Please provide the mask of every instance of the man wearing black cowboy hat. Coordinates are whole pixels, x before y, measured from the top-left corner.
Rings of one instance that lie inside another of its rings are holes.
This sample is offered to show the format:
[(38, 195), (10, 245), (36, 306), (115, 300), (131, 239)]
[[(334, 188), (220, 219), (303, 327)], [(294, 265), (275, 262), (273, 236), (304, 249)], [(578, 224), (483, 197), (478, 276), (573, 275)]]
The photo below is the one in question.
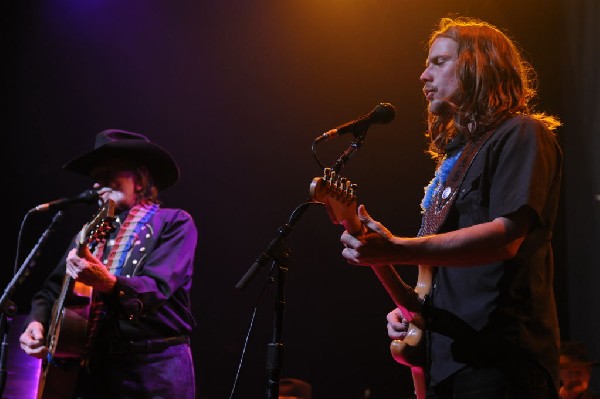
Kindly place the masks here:
[[(21, 348), (29, 355), (44, 359), (38, 390), (47, 397), (108, 398), (131, 398), (152, 397), (193, 399), (195, 393), (194, 370), (189, 343), (189, 336), (195, 323), (190, 310), (190, 293), (197, 236), (197, 229), (191, 216), (185, 210), (161, 207), (158, 192), (174, 185), (179, 177), (179, 168), (168, 152), (141, 134), (112, 129), (98, 133), (93, 150), (67, 163), (63, 168), (92, 178), (100, 199), (101, 211), (109, 225), (103, 235), (85, 226), (39, 292), (34, 295), (30, 315), (20, 339)], [(71, 333), (80, 333), (64, 320), (80, 322), (83, 318), (85, 344), (71, 352), (67, 351)], [(76, 300), (83, 297), (76, 288), (91, 287), (90, 306)], [(61, 303), (60, 290), (67, 286), (63, 281), (74, 281), (62, 306), (52, 309)], [(57, 324), (53, 315), (58, 309), (66, 313), (61, 324)], [(81, 318), (68, 316), (88, 307)]]

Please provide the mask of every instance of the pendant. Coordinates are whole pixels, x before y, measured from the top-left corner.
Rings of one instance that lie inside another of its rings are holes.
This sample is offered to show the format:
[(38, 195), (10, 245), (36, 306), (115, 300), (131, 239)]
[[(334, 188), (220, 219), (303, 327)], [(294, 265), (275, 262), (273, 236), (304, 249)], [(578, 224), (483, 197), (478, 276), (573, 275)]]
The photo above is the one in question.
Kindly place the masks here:
[(453, 190), (449, 187), (447, 187), (443, 190), (442, 195), (442, 199), (447, 199), (450, 195), (452, 191)]

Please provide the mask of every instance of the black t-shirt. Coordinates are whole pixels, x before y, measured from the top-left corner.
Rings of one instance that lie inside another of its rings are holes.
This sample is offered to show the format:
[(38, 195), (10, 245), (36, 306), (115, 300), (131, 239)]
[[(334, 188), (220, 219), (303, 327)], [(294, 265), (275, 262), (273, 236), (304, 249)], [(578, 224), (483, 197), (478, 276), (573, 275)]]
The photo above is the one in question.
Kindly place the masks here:
[[(537, 362), (547, 369), (557, 382), (559, 350), (558, 324), (553, 288), (553, 264), (551, 239), (559, 198), (562, 156), (554, 135), (538, 120), (521, 115), (512, 118), (501, 124), (480, 150), (466, 174), (452, 209), (440, 231), (449, 231), (491, 221), (498, 217), (505, 216), (525, 207), (531, 210), (534, 221), (516, 256), (506, 261), (477, 266), (436, 268), (430, 303), (441, 317), (430, 326), (429, 345), (430, 377), (433, 384), (438, 383), (466, 365), (501, 365), (520, 360)], [(439, 334), (448, 329), (454, 337)], [(451, 316), (448, 320), (443, 314)]]

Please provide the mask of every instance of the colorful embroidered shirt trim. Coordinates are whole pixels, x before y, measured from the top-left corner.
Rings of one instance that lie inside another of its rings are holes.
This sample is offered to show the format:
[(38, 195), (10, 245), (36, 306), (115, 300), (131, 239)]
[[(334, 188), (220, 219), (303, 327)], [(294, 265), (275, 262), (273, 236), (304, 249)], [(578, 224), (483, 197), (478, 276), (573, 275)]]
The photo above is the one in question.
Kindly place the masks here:
[(152, 217), (159, 207), (157, 204), (147, 205), (140, 204), (133, 207), (128, 214), (126, 219), (121, 226), (107, 260), (106, 265), (110, 273), (116, 276), (120, 274), (122, 268), (134, 243), (138, 236), (141, 228)]

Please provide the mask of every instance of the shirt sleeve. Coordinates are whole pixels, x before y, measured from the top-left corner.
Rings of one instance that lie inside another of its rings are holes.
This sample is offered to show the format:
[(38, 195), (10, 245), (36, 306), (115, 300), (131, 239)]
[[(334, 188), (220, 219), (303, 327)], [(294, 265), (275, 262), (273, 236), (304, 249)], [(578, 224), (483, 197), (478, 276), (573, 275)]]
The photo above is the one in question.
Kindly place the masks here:
[(517, 122), (507, 127), (507, 131), (501, 135), (498, 142), (494, 148), (492, 156), (495, 162), (491, 162), (494, 170), (490, 190), (490, 220), (510, 214), (525, 206), (533, 210), (537, 216), (538, 222), (542, 222), (548, 194), (554, 186), (559, 173), (559, 150), (553, 134), (539, 121), (527, 118), (518, 118)]

